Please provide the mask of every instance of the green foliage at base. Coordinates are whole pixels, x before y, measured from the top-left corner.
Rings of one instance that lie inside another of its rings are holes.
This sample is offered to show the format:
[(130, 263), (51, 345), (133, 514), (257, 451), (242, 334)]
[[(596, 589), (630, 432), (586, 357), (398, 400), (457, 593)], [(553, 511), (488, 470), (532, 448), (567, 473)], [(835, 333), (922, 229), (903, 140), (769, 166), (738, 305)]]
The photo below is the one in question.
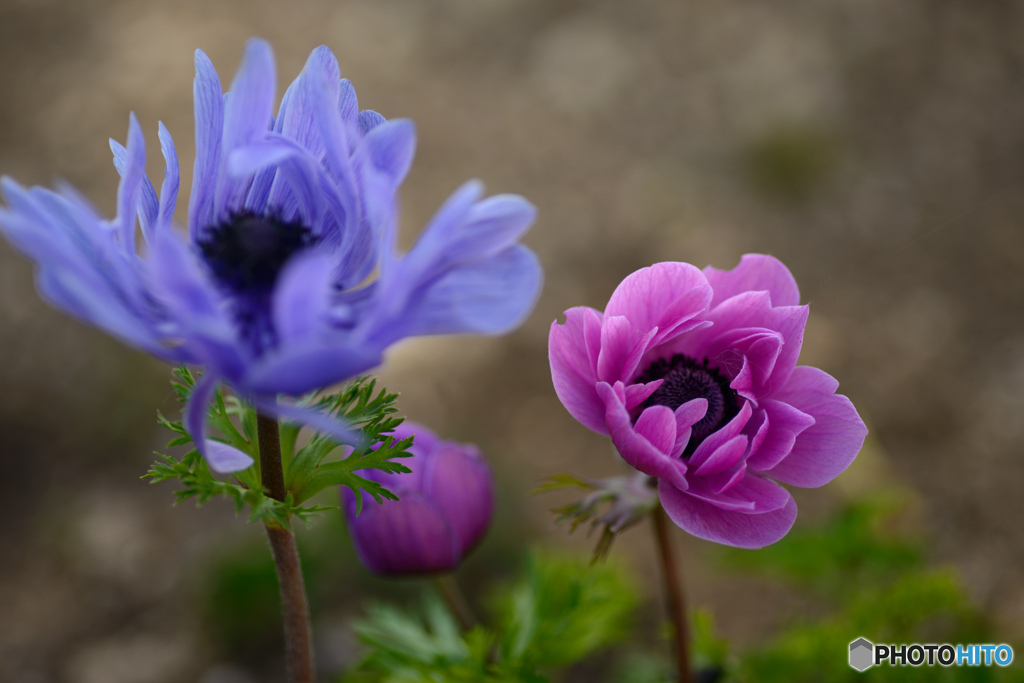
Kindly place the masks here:
[(848, 666), (848, 644), (859, 637), (886, 644), (939, 643), (961, 644), (1006, 642), (993, 632), (984, 615), (973, 605), (955, 571), (927, 566), (920, 543), (897, 530), (905, 499), (898, 495), (882, 495), (847, 506), (830, 522), (817, 530), (795, 531), (780, 543), (760, 551), (727, 550), (723, 554), (726, 565), (759, 575), (778, 578), (830, 605), (832, 610), (822, 619), (801, 619), (791, 624), (767, 644), (726, 663), (728, 675), (722, 683), (789, 683), (883, 681), (897, 683), (960, 681), (987, 683), (1024, 681), (1024, 673), (1018, 665), (1009, 667), (874, 666), (862, 674)]
[(463, 635), (454, 619), (436, 596), (426, 597), (420, 610), (411, 612), (384, 605), (371, 606), (368, 617), (355, 625), (356, 633), (370, 652), (358, 670), (341, 679), (345, 682), (406, 683), (485, 681), (491, 683), (540, 683), (548, 680), (549, 672), (574, 663), (625, 638), (629, 632), (629, 618), (638, 598), (622, 571), (608, 564), (590, 567), (579, 561), (532, 557), (524, 581), (496, 595), (493, 627), (478, 626)]

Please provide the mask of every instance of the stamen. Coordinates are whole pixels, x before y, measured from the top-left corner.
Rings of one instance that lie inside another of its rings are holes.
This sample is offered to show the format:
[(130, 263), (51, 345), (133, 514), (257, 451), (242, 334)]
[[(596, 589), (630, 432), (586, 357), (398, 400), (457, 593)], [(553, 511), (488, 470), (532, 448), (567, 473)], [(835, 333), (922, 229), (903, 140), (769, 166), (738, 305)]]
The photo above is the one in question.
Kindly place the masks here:
[(207, 231), (204, 239), (198, 241), (198, 246), (204, 259), (219, 282), (233, 294), (258, 296), (271, 291), (285, 263), (297, 253), (311, 246), (316, 241), (310, 229), (300, 223), (286, 222), (271, 216), (260, 216), (249, 213), (241, 213)]
[(664, 380), (660, 387), (641, 405), (641, 409), (656, 405), (664, 405), (673, 410), (693, 399), (703, 398), (709, 402), (706, 416), (692, 427), (691, 438), (683, 455), (688, 458), (705, 438), (729, 422), (740, 411), (736, 393), (729, 385), (729, 379), (716, 368), (709, 367), (707, 358), (700, 362), (683, 354), (677, 354), (668, 359), (656, 359), (634, 382), (645, 383), (660, 379)]

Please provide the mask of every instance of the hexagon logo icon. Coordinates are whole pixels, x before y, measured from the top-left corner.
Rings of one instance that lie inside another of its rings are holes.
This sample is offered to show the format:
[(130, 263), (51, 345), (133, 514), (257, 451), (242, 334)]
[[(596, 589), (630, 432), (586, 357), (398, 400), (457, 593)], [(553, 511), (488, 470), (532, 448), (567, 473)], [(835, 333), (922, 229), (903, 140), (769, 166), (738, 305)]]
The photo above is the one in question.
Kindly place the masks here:
[(873, 665), (873, 644), (865, 638), (861, 637), (850, 643), (849, 650), (849, 665), (861, 673)]

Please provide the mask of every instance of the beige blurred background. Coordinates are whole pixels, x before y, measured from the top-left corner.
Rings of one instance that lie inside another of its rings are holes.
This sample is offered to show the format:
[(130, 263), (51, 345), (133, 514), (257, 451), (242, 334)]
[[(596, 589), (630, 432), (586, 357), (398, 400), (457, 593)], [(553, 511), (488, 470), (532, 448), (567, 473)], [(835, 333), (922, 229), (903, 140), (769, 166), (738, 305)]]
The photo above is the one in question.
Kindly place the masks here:
[[(621, 471), (606, 441), (572, 421), (551, 390), (546, 358), (547, 327), (564, 309), (581, 303), (601, 308), (624, 275), (660, 259), (731, 268), (745, 252), (771, 252), (790, 266), (812, 311), (803, 358), (835, 375), (873, 430), (868, 451), (849, 473), (823, 491), (796, 491), (804, 525), (846, 498), (899, 480), (918, 493), (917, 513), (935, 562), (956, 563), (976, 600), (1011, 638), (1024, 633), (1024, 275), (1024, 5), (1006, 0), (736, 0), (318, 0), (302, 1), (0, 0), (0, 171), (32, 185), (68, 179), (110, 216), (117, 187), (106, 138), (124, 139), (130, 109), (136, 111), (148, 136), (151, 175), (161, 176), (155, 125), (163, 119), (175, 138), (184, 173), (177, 217), (184, 218), (192, 165), (192, 51), (202, 47), (229, 84), (247, 37), (259, 34), (275, 45), (281, 93), (315, 45), (328, 44), (357, 89), (362, 107), (417, 121), (417, 162), (402, 191), (402, 228), (406, 246), (452, 189), (469, 177), (483, 178), (491, 192), (521, 192), (539, 207), (539, 220), (526, 239), (546, 268), (546, 287), (533, 315), (518, 332), (500, 339), (452, 338), (412, 341), (394, 349), (382, 374), (407, 415), (452, 438), (480, 443), (502, 479), (502, 529), (557, 547), (568, 543), (564, 530), (549, 530), (551, 499), (524, 497), (538, 480), (559, 470), (596, 478)], [(268, 653), (265, 673), (234, 660), (205, 635), (193, 599), (211, 553), (230, 538), (260, 536), (224, 504), (171, 507), (171, 486), (150, 486), (138, 479), (165, 438), (154, 423), (154, 410), (176, 411), (165, 366), (51, 310), (35, 295), (29, 265), (3, 243), (0, 265), (0, 681), (90, 683), (247, 683), (273, 679), (280, 661)], [(724, 579), (704, 561), (707, 545), (681, 535), (691, 601), (715, 610), (723, 635), (751, 643), (807, 606), (778, 587)], [(345, 665), (351, 645), (339, 619), (322, 618), (320, 650), (329, 667)], [(654, 571), (648, 530), (638, 527), (615, 547), (641, 577)], [(583, 554), (593, 540), (577, 535), (567, 544)]]

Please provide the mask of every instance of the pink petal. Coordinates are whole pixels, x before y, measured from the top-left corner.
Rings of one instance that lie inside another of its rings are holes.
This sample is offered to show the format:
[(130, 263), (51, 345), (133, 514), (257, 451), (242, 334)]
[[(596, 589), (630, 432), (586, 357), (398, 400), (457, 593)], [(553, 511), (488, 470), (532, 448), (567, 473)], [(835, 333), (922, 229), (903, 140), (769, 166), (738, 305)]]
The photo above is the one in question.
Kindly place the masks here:
[(659, 450), (665, 453), (670, 453), (675, 443), (676, 435), (676, 423), (673, 411), (666, 406), (657, 405), (650, 407), (643, 411), (634, 426), (635, 433), (643, 437)]
[(747, 449), (749, 438), (741, 434), (730, 439), (714, 450), (693, 473), (698, 476), (704, 476), (723, 472), (733, 467), (742, 457)]
[(664, 380), (661, 379), (643, 384), (633, 384), (626, 386), (626, 404), (627, 410), (632, 410), (641, 404), (648, 398), (663, 384)]
[[(614, 387), (606, 383), (598, 383), (597, 390), (606, 407), (606, 420), (613, 443), (625, 461), (635, 469), (651, 476), (667, 480), (684, 490), (687, 486), (686, 478), (687, 464), (680, 458), (675, 458), (657, 446), (645, 435), (635, 430), (624, 404), (625, 388), (620, 381)], [(671, 410), (663, 406), (663, 410), (655, 410), (656, 406), (644, 412), (653, 411), (653, 416), (645, 419), (642, 414), (637, 426), (662, 445), (672, 446), (674, 442), (675, 419)], [(670, 426), (661, 415), (665, 415), (671, 423), (672, 441), (665, 438)]]
[[(694, 331), (682, 338), (676, 350), (696, 358), (721, 356), (720, 362), (729, 362), (729, 355), (723, 355), (729, 347), (730, 335), (735, 334), (734, 330), (744, 330), (740, 335), (741, 339), (750, 339), (754, 329), (761, 329), (767, 337), (774, 333), (782, 336), (782, 346), (776, 357), (769, 377), (764, 381), (766, 391), (770, 392), (784, 384), (794, 368), (801, 349), (808, 312), (808, 306), (793, 306), (773, 307), (768, 292), (746, 292), (726, 300), (706, 313), (704, 318), (713, 323), (712, 327)], [(774, 353), (769, 346), (758, 353)], [(738, 373), (740, 367), (734, 367), (734, 373)], [(747, 351), (748, 347), (744, 346), (738, 350)], [(739, 339), (732, 339), (733, 343), (739, 344)], [(724, 334), (726, 339), (719, 343)]]
[(818, 389), (834, 387), (834, 380), (821, 370), (809, 367), (798, 367), (793, 374), (795, 390), (790, 390), (789, 383), (778, 397), (813, 418), (815, 423), (799, 434), (788, 456), (768, 472), (771, 476), (785, 483), (806, 488), (820, 487), (833, 479), (846, 469), (860, 451), (867, 434), (867, 428), (853, 405), (847, 397)]
[(795, 521), (797, 510), (795, 502), (790, 495), (782, 507), (760, 514), (752, 514), (736, 510), (727, 510), (698, 499), (662, 480), (659, 484), (659, 495), (664, 509), (673, 521), (690, 534), (706, 540), (736, 547), (755, 549), (770, 545), (785, 536)]
[(682, 454), (689, 442), (692, 432), (692, 427), (706, 416), (708, 401), (703, 398), (697, 398), (680, 405), (675, 411), (674, 415), (676, 422), (676, 438), (671, 453), (672, 457), (678, 457)]
[(640, 333), (645, 333), (656, 327), (661, 331), (656, 343), (660, 343), (672, 335), (681, 333), (681, 327), (707, 309), (712, 293), (703, 274), (695, 267), (686, 263), (664, 262), (641, 269), (626, 277), (613, 293), (605, 310), (605, 316), (626, 316)]
[(715, 432), (706, 437), (695, 450), (689, 461), (691, 467), (700, 467), (705, 461), (709, 459), (716, 450), (742, 432), (752, 414), (752, 408), (748, 402), (744, 402), (739, 412), (725, 425)]
[(600, 350), (597, 365), (597, 380), (611, 383), (628, 380), (635, 372), (637, 365), (647, 348), (652, 338), (657, 332), (657, 327), (642, 333), (624, 316), (605, 316), (601, 329)]
[(572, 416), (587, 427), (601, 434), (609, 433), (605, 422), (605, 408), (596, 391), (596, 360), (600, 346), (601, 313), (589, 308), (579, 307), (566, 310), (566, 324), (560, 325), (556, 322), (552, 323), (549, 335), (549, 358), (554, 388), (560, 400)]
[(813, 425), (816, 421), (813, 417), (786, 403), (772, 399), (768, 399), (762, 402), (766, 428), (764, 436), (756, 449), (752, 446), (748, 464), (752, 469), (760, 471), (770, 470), (789, 455), (798, 435)]
[(771, 256), (756, 254), (747, 254), (742, 257), (739, 265), (727, 272), (710, 267), (705, 268), (703, 272), (714, 290), (714, 297), (710, 305), (714, 306), (731, 297), (746, 291), (766, 291), (770, 293), (772, 306), (795, 306), (799, 304), (799, 291), (795, 280), (789, 270), (777, 259)]

